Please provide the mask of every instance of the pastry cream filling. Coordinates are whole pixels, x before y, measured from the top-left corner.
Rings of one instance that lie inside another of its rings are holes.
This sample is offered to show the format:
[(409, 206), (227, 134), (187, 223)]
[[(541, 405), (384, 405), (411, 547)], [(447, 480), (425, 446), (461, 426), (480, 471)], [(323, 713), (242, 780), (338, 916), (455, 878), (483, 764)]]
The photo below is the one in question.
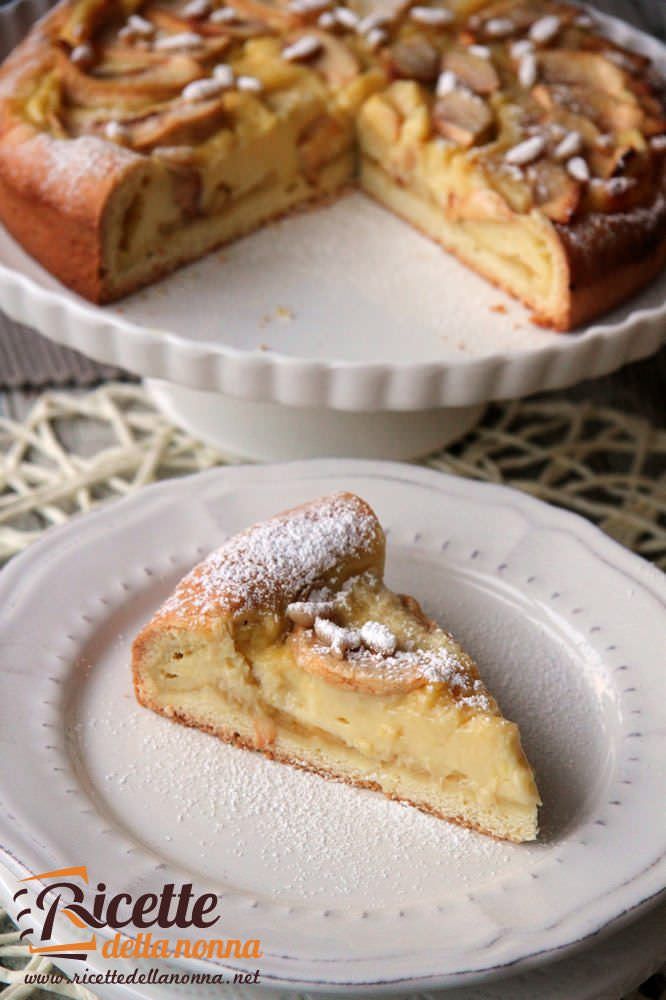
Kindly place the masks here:
[(316, 743), (326, 746), (341, 744), (357, 751), (367, 761), (383, 773), (409, 773), (417, 780), (422, 779), (425, 801), (430, 783), (469, 785), (474, 797), (489, 804), (498, 801), (532, 808), (537, 795), (529, 772), (516, 772), (516, 763), (523, 758), (517, 729), (511, 722), (491, 716), (469, 716), (452, 705), (436, 704), (441, 694), (432, 685), (404, 696), (383, 696), (359, 694), (296, 671), (283, 649), (255, 664), (253, 674), (248, 676), (245, 662), (236, 653), (226, 658), (207, 648), (185, 658), (173, 668), (183, 672), (160, 678), (157, 700), (169, 704), (169, 694), (177, 692), (179, 705), (204, 721), (214, 722), (216, 705), (220, 713), (220, 725), (226, 720), (226, 705), (236, 705), (252, 722), (257, 735), (270, 745), (277, 727), (316, 734)]
[(556, 293), (556, 279), (551, 226), (538, 212), (515, 213), (501, 195), (489, 187), (481, 162), (448, 141), (430, 138), (430, 113), (423, 89), (414, 82), (401, 82), (392, 85), (385, 93), (372, 96), (362, 107), (357, 122), (358, 139), (362, 158), (360, 178), (361, 186), (385, 205), (492, 278), (506, 286), (515, 294), (530, 301), (549, 301)]
[(289, 657), (278, 651), (254, 665), (254, 674), (259, 683), (263, 702), (308, 728), (316, 727), (381, 764), (398, 764), (404, 769), (424, 773), (439, 781), (467, 779), (477, 784), (483, 796), (527, 803), (533, 801), (532, 790), (523, 775), (516, 775), (515, 760), (520, 747), (516, 726), (493, 716), (471, 715), (443, 702), (434, 685), (404, 695), (378, 696), (345, 689), (293, 668)]
[[(375, 765), (383, 778), (387, 774), (409, 774), (412, 785), (421, 783), (425, 802), (433, 782), (443, 789), (454, 783), (463, 795), (465, 786), (469, 786), (469, 794), (487, 806), (498, 802), (531, 809), (539, 796), (521, 746), (517, 725), (502, 718), (491, 698), (485, 711), (454, 698), (442, 683), (430, 683), (407, 690), (378, 694), (362, 690), (363, 682), (353, 686), (316, 675), (296, 659), (296, 647), (272, 621), (266, 630), (249, 629), (250, 645), (246, 648), (242, 633), (234, 640), (226, 633), (217, 641), (195, 649), (179, 651), (168, 670), (151, 671), (157, 698), (167, 704), (176, 693), (178, 706), (214, 724), (216, 705), (222, 719), (226, 719), (225, 705), (235, 705), (252, 723), (258, 738), (268, 746), (275, 738), (279, 747), (279, 729), (316, 735), (318, 744), (345, 747), (357, 753), (365, 763), (366, 779)], [(390, 591), (360, 587), (344, 613), (345, 625), (351, 626), (374, 617), (387, 621), (404, 642), (417, 636), (420, 644), (435, 648), (443, 633), (430, 630), (415, 621)]]
[(280, 43), (275, 37), (250, 40), (232, 64), (235, 73), (261, 79), (264, 89), (260, 95), (232, 91), (222, 97), (224, 127), (216, 129), (210, 137), (189, 147), (182, 139), (173, 148), (166, 137), (162, 149), (158, 140), (141, 167), (134, 171), (112, 196), (105, 215), (105, 270), (120, 286), (161, 269), (166, 263), (194, 257), (235, 238), (309, 200), (333, 193), (354, 175), (356, 162), (352, 113), (376, 82), (369, 74), (341, 88), (334, 99), (318, 74), (280, 59)]
[(320, 166), (316, 179), (308, 178), (298, 171), (282, 176), (268, 165), (253, 188), (234, 193), (221, 181), (216, 190), (215, 212), (184, 219), (173, 197), (174, 179), (162, 170), (154, 170), (140, 186), (123, 185), (107, 211), (105, 261), (110, 278), (116, 277), (122, 283), (130, 275), (142, 275), (159, 269), (161, 261), (182, 260), (192, 256), (199, 256), (216, 246), (231, 240), (310, 199), (333, 193), (346, 183), (353, 174), (354, 158), (350, 150)]

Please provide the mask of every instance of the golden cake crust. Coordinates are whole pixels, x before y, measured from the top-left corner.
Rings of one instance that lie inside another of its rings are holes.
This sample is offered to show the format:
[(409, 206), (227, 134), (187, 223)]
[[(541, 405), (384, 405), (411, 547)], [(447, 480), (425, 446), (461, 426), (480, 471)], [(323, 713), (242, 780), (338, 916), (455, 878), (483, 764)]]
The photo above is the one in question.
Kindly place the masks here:
[(111, 194), (130, 172), (143, 169), (141, 157), (115, 144), (90, 137), (77, 140), (61, 139), (32, 125), (20, 111), (24, 93), (36, 79), (48, 73), (53, 65), (53, 39), (62, 25), (68, 4), (58, 6), (35, 25), (25, 40), (15, 49), (0, 69), (0, 217), (8, 230), (34, 258), (69, 287), (84, 297), (97, 302), (103, 299), (102, 254), (105, 207)]
[(139, 660), (152, 635), (165, 629), (184, 630), (195, 628), (213, 632), (223, 626), (236, 627), (265, 616), (283, 620), (287, 605), (316, 588), (341, 585), (348, 579), (367, 572), (382, 576), (385, 556), (385, 537), (378, 520), (369, 505), (354, 494), (341, 492), (299, 506), (258, 524), (231, 538), (191, 571), (178, 585), (173, 595), (161, 607), (135, 640), (134, 654)]

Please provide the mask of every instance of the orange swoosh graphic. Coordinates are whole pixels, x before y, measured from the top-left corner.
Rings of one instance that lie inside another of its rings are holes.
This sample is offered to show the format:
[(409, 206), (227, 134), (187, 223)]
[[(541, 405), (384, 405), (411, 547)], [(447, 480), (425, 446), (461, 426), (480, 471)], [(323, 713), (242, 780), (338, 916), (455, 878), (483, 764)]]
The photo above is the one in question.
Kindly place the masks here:
[(83, 951), (96, 950), (96, 938), (94, 935), (88, 942), (76, 942), (64, 944), (55, 944), (46, 946), (36, 947), (29, 945), (29, 951), (32, 954), (47, 954), (51, 952), (74, 951)]
[(74, 866), (76, 867), (65, 868), (36, 874), (20, 881), (23, 882), (53, 878), (57, 878), (69, 876), (77, 876), (82, 878), (87, 885), (88, 881), (87, 866)]

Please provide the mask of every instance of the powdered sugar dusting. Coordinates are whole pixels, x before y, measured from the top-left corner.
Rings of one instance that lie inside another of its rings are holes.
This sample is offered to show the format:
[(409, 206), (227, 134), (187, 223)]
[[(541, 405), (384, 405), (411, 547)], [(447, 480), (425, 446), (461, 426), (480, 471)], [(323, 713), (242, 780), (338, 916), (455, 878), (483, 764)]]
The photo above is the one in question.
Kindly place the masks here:
[(399, 682), (411, 674), (423, 677), (429, 684), (446, 684), (458, 704), (485, 711), (492, 711), (493, 705), (484, 684), (469, 670), (461, 657), (452, 649), (442, 647), (432, 650), (421, 649), (409, 650), (399, 650), (390, 656), (383, 656), (379, 659), (367, 651), (362, 649), (349, 653), (348, 657), (355, 667), (371, 675), (380, 676), (386, 680)]
[(370, 508), (359, 498), (351, 494), (337, 493), (261, 523), (230, 539), (190, 573), (179, 585), (175, 593), (163, 606), (161, 614), (175, 612), (202, 618), (220, 612), (251, 610), (281, 611), (289, 603), (307, 595), (316, 584), (336, 570), (341, 562), (367, 560), (380, 553), (383, 542), (382, 530)]
[(37, 161), (44, 165), (44, 183), (53, 193), (53, 198), (69, 214), (76, 215), (78, 207), (85, 205), (91, 189), (95, 190), (107, 179), (121, 174), (144, 158), (126, 148), (93, 136), (84, 136), (73, 139), (61, 140), (45, 134), (39, 134), (22, 147), (22, 154), (32, 162)]
[(396, 649), (397, 643), (396, 637), (387, 626), (380, 622), (370, 620), (366, 622), (361, 628), (360, 633), (363, 644), (369, 649), (374, 652), (386, 656), (390, 656), (394, 654)]
[[(362, 905), (371, 910), (427, 897), (448, 898), (448, 894), (502, 876), (513, 864), (524, 863), (524, 849), (501, 843), (389, 800), (374, 792), (351, 788), (226, 745), (203, 733), (179, 726), (140, 708), (129, 693), (127, 700), (115, 698), (70, 729), (70, 739), (93, 767), (95, 785), (102, 801), (124, 818), (161, 857), (186, 865), (194, 877), (204, 878), (208, 890), (229, 887), (262, 896), (279, 875), (279, 901), (310, 905)], [(122, 754), (110, 758), (108, 752), (91, 761), (94, 746), (123, 746)], [(155, 824), (155, 815), (168, 816), (168, 820)]]

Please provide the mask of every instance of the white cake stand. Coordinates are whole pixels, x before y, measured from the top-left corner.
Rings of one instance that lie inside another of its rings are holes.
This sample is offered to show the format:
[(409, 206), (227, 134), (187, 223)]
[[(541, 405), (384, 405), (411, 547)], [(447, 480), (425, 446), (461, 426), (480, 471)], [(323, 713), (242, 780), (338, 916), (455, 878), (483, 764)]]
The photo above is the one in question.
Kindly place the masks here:
[[(481, 280), (425, 238), (356, 192), (330, 206), (276, 223), (115, 306), (95, 308), (65, 289), (33, 261), (0, 226), (0, 307), (12, 317), (97, 360), (120, 365), (144, 377), (157, 403), (173, 420), (230, 454), (256, 459), (283, 459), (316, 456), (412, 458), (454, 440), (473, 426), (488, 402), (567, 386), (585, 378), (600, 376), (656, 351), (666, 339), (666, 274), (630, 303), (574, 335), (557, 334), (532, 326), (524, 309)], [(21, 0), (0, 13), (0, 56), (14, 44), (49, 0)], [(666, 47), (622, 22), (605, 18), (617, 39), (647, 53), (666, 70)]]

